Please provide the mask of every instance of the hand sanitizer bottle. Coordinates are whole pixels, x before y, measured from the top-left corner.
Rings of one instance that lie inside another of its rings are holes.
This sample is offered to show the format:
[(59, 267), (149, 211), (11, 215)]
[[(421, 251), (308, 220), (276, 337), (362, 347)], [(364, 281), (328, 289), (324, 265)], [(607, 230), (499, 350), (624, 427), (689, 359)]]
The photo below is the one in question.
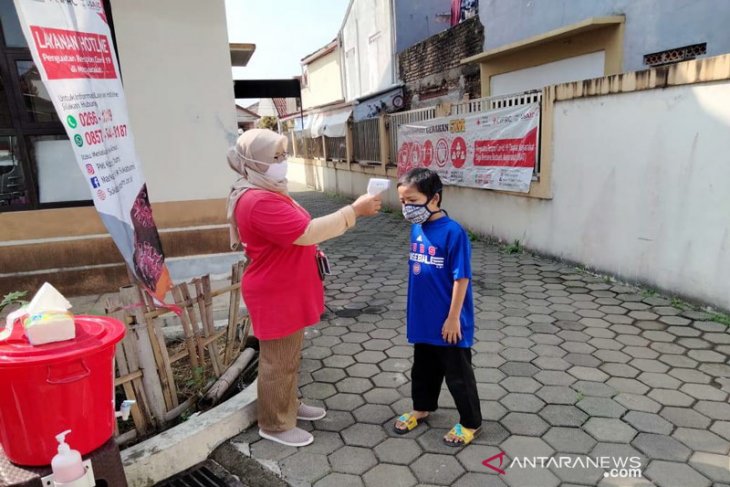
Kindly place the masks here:
[(86, 472), (80, 453), (76, 450), (72, 450), (65, 441), (65, 436), (72, 431), (70, 429), (59, 434), (55, 437), (59, 443), (58, 448), (58, 452), (53, 458), (51, 464), (54, 481), (57, 484), (63, 484), (72, 482), (80, 479), (84, 477)]

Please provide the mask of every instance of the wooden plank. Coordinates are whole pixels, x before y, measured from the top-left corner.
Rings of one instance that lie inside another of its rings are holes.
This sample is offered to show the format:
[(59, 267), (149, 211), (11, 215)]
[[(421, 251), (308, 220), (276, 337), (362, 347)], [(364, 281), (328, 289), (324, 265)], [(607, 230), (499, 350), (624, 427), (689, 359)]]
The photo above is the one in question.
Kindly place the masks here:
[[(225, 335), (226, 331), (224, 330), (217, 332), (212, 336), (207, 338), (203, 338), (201, 342), (205, 348), (211, 343), (219, 339)], [(171, 363), (175, 363), (189, 356), (187, 348), (180, 351), (170, 356)]]
[(136, 372), (126, 374), (115, 379), (115, 386), (118, 386), (126, 384), (143, 377), (142, 371), (134, 371)]
[[(185, 340), (187, 350), (187, 354), (190, 358), (192, 367), (197, 370), (199, 366), (199, 360), (197, 355), (195, 338), (189, 316), (184, 310), (179, 317), (182, 324)], [(181, 303), (185, 302), (180, 286), (175, 286), (172, 291), (174, 299), (177, 305), (183, 308), (188, 306)], [(171, 362), (174, 362), (173, 358), (171, 356)]]
[[(143, 318), (148, 330), (153, 347), (166, 403), (166, 407), (168, 411), (178, 406), (178, 402), (175, 383), (164, 335), (158, 322), (155, 318), (150, 320)], [(150, 299), (138, 285), (137, 288), (140, 298), (146, 305), (148, 311), (154, 307)]]

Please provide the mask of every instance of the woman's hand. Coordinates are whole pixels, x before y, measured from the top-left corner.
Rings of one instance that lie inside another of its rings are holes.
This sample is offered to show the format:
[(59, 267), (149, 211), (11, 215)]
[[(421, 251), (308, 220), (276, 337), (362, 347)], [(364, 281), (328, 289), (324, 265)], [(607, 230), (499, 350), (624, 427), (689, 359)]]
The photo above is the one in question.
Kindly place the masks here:
[(357, 199), (352, 205), (352, 206), (355, 211), (356, 216), (371, 216), (376, 214), (381, 208), (382, 200), (380, 195), (374, 195), (364, 194)]
[(448, 317), (444, 323), (442, 330), (442, 337), (447, 343), (451, 344), (455, 344), (460, 341), (462, 337), (460, 321), (459, 317), (455, 318)]

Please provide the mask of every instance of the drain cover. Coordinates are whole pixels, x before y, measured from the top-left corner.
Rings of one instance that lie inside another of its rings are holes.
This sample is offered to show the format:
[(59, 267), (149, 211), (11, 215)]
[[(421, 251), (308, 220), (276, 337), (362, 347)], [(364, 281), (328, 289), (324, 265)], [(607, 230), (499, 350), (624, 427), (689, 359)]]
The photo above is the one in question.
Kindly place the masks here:
[(231, 487), (242, 486), (243, 484), (215, 462), (209, 460), (160, 483), (154, 487)]

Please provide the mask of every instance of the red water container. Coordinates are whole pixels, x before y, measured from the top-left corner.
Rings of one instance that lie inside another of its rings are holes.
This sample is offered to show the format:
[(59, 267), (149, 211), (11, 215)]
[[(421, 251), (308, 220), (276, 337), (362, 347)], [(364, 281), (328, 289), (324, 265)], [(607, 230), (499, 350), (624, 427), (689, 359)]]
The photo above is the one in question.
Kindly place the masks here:
[(0, 343), (0, 442), (8, 458), (14, 463), (27, 466), (46, 466), (57, 452), (56, 435), (66, 430), (72, 430), (67, 439), (70, 446), (84, 455), (97, 449), (112, 437), (115, 423), (114, 394), (114, 362), (115, 346), (125, 335), (125, 325), (113, 318), (90, 316), (75, 316), (76, 339), (39, 346), (31, 346), (24, 335), (21, 323), (16, 322), (10, 337)]

